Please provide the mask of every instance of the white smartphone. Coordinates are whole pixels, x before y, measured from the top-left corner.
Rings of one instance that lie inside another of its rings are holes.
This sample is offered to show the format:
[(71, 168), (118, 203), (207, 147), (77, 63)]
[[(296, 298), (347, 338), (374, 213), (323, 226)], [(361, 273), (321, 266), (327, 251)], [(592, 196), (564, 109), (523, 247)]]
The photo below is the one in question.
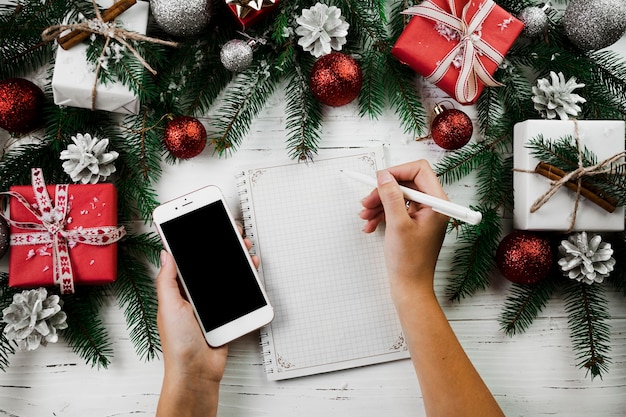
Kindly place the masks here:
[(172, 254), (177, 266), (179, 279), (209, 344), (215, 347), (223, 345), (268, 323), (274, 318), (274, 312), (250, 255), (222, 193), (218, 187), (210, 185), (160, 205), (153, 212), (153, 220), (166, 250)]

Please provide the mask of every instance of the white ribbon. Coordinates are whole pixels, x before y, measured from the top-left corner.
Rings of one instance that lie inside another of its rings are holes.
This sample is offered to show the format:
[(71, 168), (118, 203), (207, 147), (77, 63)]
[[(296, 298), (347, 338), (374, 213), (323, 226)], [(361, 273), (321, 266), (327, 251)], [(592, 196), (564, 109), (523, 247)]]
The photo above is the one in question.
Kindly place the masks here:
[(454, 0), (447, 0), (451, 14), (430, 0), (426, 0), (419, 5), (411, 7), (401, 13), (413, 15), (433, 20), (459, 32), (460, 40), (438, 63), (433, 72), (424, 78), (436, 85), (442, 79), (461, 50), (463, 51), (462, 59), (458, 78), (455, 85), (455, 98), (461, 103), (470, 103), (478, 96), (478, 79), (486, 86), (502, 86), (486, 69), (478, 56), (484, 56), (498, 65), (503, 61), (504, 57), (501, 53), (482, 38), (482, 25), (497, 4), (492, 0), (484, 0), (471, 20), (467, 23), (467, 13), (472, 2), (468, 1), (464, 7), (459, 18)]

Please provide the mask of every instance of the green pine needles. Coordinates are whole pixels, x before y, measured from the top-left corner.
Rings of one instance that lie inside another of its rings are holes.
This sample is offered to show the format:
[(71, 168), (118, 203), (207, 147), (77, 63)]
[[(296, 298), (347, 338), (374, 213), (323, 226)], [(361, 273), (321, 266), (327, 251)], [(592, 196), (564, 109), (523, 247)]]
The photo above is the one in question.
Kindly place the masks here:
[[(30, 184), (30, 168), (42, 167), (48, 184), (71, 182), (60, 166), (59, 155), (78, 132), (109, 139), (111, 148), (120, 153), (112, 179), (118, 191), (118, 217), (129, 233), (119, 244), (118, 279), (114, 284), (99, 288), (79, 287), (73, 296), (63, 296), (70, 326), (62, 334), (79, 356), (94, 367), (107, 367), (113, 355), (112, 344), (99, 313), (108, 297), (114, 296), (124, 313), (131, 338), (139, 357), (150, 361), (160, 350), (156, 321), (156, 297), (150, 264), (157, 265), (161, 243), (154, 234), (137, 232), (159, 203), (155, 187), (162, 174), (162, 163), (177, 162), (162, 143), (166, 122), (177, 116), (205, 117), (209, 142), (217, 155), (225, 157), (238, 150), (269, 97), (276, 91), (284, 90), (286, 149), (291, 159), (303, 161), (314, 159), (322, 139), (324, 107), (312, 96), (308, 78), (315, 59), (300, 47), (294, 31), (303, 9), (312, 7), (318, 0), (281, 0), (272, 12), (246, 30), (246, 36), (258, 40), (253, 52), (253, 63), (239, 74), (228, 71), (220, 61), (220, 48), (229, 40), (243, 38), (224, 2), (215, 1), (211, 28), (201, 35), (184, 39), (173, 39), (151, 21), (148, 36), (178, 42), (177, 48), (146, 42), (128, 41), (157, 73), (151, 75), (130, 51), (113, 47), (112, 52), (102, 55), (105, 38), (88, 41), (88, 59), (94, 68), (103, 56), (109, 57), (98, 73), (100, 82), (120, 81), (138, 96), (142, 105), (138, 114), (121, 116), (99, 111), (53, 105), (50, 83), (57, 43), (41, 41), (42, 30), (65, 21), (78, 22), (79, 16), (94, 17), (93, 4), (87, 0), (16, 0), (0, 6), (0, 80), (47, 70), (46, 102), (44, 108), (45, 133), (33, 144), (18, 144), (6, 150), (0, 160), (0, 191), (6, 191), (11, 185)], [(477, 102), (477, 140), (458, 150), (449, 152), (434, 166), (443, 183), (450, 184), (470, 176), (477, 186), (476, 209), (483, 213), (483, 222), (476, 226), (451, 221), (449, 233), (456, 233), (454, 272), (446, 292), (450, 299), (459, 301), (487, 288), (493, 279), (495, 252), (503, 233), (503, 219), (512, 211), (512, 134), (515, 123), (540, 117), (532, 104), (531, 86), (554, 70), (585, 84), (578, 93), (587, 99), (579, 119), (626, 119), (626, 63), (611, 51), (585, 52), (578, 49), (565, 37), (558, 10), (548, 8), (549, 31), (534, 39), (519, 37), (494, 75), (504, 86), (484, 89)], [(357, 102), (360, 116), (376, 120), (387, 108), (392, 109), (405, 133), (421, 137), (427, 130), (427, 113), (416, 86), (416, 74), (391, 55), (391, 48), (409, 20), (400, 12), (420, 0), (323, 0), (326, 5), (338, 7), (350, 26), (343, 52), (356, 58), (364, 75)], [(626, 244), (622, 233), (602, 236), (615, 247), (616, 267), (604, 286), (569, 283), (558, 270), (534, 286), (513, 285), (500, 318), (503, 331), (512, 335), (527, 330), (549, 300), (561, 293), (565, 297), (572, 342), (579, 366), (600, 377), (608, 370), (610, 333), (605, 293), (609, 286), (626, 295)], [(562, 143), (545, 144), (539, 138), (533, 145), (538, 157), (567, 171), (577, 164), (577, 152)], [(624, 172), (620, 170), (592, 178), (594, 185), (626, 203)], [(497, 4), (514, 15), (537, 2), (529, 0), (498, 0)], [(6, 274), (0, 274), (0, 309), (8, 305), (17, 289), (9, 287)], [(0, 334), (0, 369), (7, 368), (15, 348)], [(585, 163), (594, 164), (593, 154), (583, 151)]]

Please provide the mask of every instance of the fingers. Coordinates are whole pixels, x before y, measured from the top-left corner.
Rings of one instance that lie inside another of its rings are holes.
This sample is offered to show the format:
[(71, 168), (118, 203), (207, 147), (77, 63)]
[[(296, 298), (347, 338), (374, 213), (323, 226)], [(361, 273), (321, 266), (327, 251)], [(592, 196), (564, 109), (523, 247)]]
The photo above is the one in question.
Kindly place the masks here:
[(386, 223), (399, 221), (409, 218), (403, 194), (396, 180), (388, 170), (382, 170), (377, 172), (378, 190), (379, 197), (384, 208)]
[(430, 195), (448, 200), (447, 196), (440, 182), (428, 161), (422, 159), (417, 161), (407, 163), (395, 166), (388, 169), (391, 174), (402, 184), (412, 188), (416, 188), (420, 191)]

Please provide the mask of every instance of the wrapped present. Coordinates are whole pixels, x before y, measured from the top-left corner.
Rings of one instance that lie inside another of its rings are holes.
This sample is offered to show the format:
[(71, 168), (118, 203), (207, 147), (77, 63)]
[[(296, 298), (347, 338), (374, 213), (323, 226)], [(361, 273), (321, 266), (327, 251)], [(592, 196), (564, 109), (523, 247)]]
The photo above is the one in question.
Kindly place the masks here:
[[(528, 145), (530, 141), (541, 139), (545, 142), (554, 143), (561, 140), (573, 139), (571, 145), (575, 149), (587, 150), (595, 155), (599, 163), (596, 167), (602, 168), (603, 162), (622, 159), (625, 146), (625, 121), (592, 120), (588, 121), (564, 120), (528, 120), (516, 124), (514, 128), (514, 171), (513, 175), (514, 195), (513, 228), (524, 230), (577, 231), (624, 231), (624, 207), (617, 207), (608, 202), (608, 198), (590, 191), (584, 184), (579, 188), (578, 181), (565, 181), (570, 174), (559, 170), (537, 159)], [(591, 175), (595, 167), (585, 167)]]
[(240, 27), (244, 30), (250, 27), (264, 17), (278, 6), (279, 0), (226, 0), (226, 3), (236, 19)]
[[(100, 82), (96, 83), (96, 74), (95, 69), (86, 59), (87, 44), (81, 43), (69, 49), (57, 48), (53, 77), (51, 82), (55, 104), (76, 107), (92, 109), (92, 98), (95, 97), (94, 109), (126, 114), (137, 114), (140, 107), (140, 100), (130, 89), (118, 81), (110, 81), (105, 84)], [(116, 24), (123, 26), (126, 30), (142, 34), (146, 33), (149, 11), (149, 3), (144, 1), (138, 1), (134, 6), (125, 11), (115, 19)], [(101, 3), (105, 7), (113, 2), (109, 0)]]
[(426, 0), (420, 4), (409, 8), (402, 13), (412, 15), (408, 24), (393, 46), (391, 53), (402, 62), (406, 64), (462, 104), (470, 104), (475, 102), (485, 86), (499, 86), (493, 75), (524, 27), (523, 23), (491, 0), (476, 1), (458, 0)]
[(10, 216), (7, 220), (10, 226), (9, 285), (13, 287), (31, 287), (59, 285), (62, 293), (73, 293), (75, 284), (89, 284), (98, 285), (113, 282), (117, 275), (117, 241), (125, 235), (124, 227), (117, 227), (117, 192), (112, 184), (45, 185), (41, 169), (35, 168), (32, 177), (32, 186), (12, 186), (7, 194), (11, 196), (10, 205)]

